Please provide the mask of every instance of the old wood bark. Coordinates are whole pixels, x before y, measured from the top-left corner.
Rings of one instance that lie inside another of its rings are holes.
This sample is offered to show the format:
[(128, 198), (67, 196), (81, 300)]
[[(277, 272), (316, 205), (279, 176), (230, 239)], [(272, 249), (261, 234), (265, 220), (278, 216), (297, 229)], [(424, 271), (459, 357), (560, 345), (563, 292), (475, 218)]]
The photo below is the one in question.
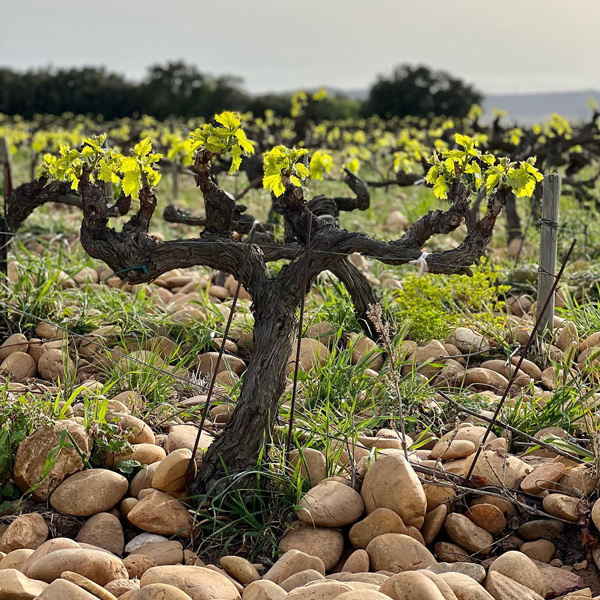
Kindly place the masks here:
[[(251, 294), (253, 301), (251, 307), (255, 321), (253, 354), (242, 381), (240, 397), (230, 422), (205, 453), (196, 478), (190, 485), (190, 494), (204, 494), (223, 477), (225, 464), (228, 474), (253, 467), (264, 442), (270, 438), (277, 414), (279, 399), (285, 387), (286, 368), (294, 344), (297, 310), (304, 295), (321, 272), (329, 269), (348, 288), (366, 331), (374, 329), (365, 312), (375, 299), (366, 279), (346, 258), (355, 251), (388, 264), (402, 264), (421, 257), (421, 247), (432, 235), (454, 231), (463, 221), (470, 207), (467, 190), (458, 182), (451, 186), (449, 209), (433, 211), (421, 218), (398, 240), (387, 242), (337, 228), (316, 217), (309, 209), (300, 188), (289, 185), (279, 202), (288, 232), (294, 241), (278, 246), (265, 246), (232, 239), (233, 204), (220, 204), (223, 192), (210, 177), (210, 161), (197, 170), (198, 182), (205, 200), (206, 224), (204, 232), (196, 239), (161, 242), (148, 235), (148, 227), (156, 205), (154, 194), (145, 187), (140, 195), (140, 208), (119, 233), (108, 226), (109, 212), (102, 190), (90, 183), (84, 173), (79, 188), (84, 213), (81, 231), (81, 242), (88, 254), (105, 262), (125, 280), (131, 283), (147, 282), (170, 270), (202, 265), (234, 275)], [(469, 267), (481, 257), (490, 241), (495, 221), (506, 201), (507, 191), (502, 189), (488, 199), (487, 214), (475, 224), (461, 244), (453, 250), (429, 254), (425, 259), (431, 273), (469, 273)], [(268, 260), (290, 260), (276, 276), (271, 276), (266, 267)], [(310, 248), (305, 248), (311, 231)]]

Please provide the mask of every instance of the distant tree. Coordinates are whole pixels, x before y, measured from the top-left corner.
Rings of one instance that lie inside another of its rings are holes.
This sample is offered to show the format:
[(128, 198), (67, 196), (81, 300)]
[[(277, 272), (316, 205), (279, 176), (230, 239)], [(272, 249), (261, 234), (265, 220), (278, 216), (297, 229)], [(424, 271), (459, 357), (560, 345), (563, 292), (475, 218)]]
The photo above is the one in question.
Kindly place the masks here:
[(151, 66), (145, 79), (141, 82), (140, 91), (143, 111), (160, 119), (170, 116), (191, 117), (201, 116), (210, 117), (227, 106), (241, 107), (248, 102), (248, 97), (242, 89), (242, 80), (236, 77), (226, 76), (215, 78), (200, 72), (195, 66), (180, 61)]
[(395, 68), (390, 78), (380, 76), (375, 84), (371, 87), (368, 98), (363, 105), (363, 115), (368, 116), (375, 114), (385, 118), (396, 116), (408, 116), (431, 117), (441, 115), (460, 117), (466, 117), (471, 106), (481, 102), (483, 96), (470, 85), (443, 71), (433, 71), (425, 66), (403, 65)]
[(245, 110), (251, 111), (256, 116), (262, 116), (266, 110), (271, 110), (278, 116), (286, 116), (290, 114), (291, 102), (291, 96), (287, 94), (268, 93), (252, 97), (245, 108)]
[(307, 118), (315, 122), (320, 122), (326, 120), (339, 120), (358, 117), (360, 112), (360, 102), (354, 99), (348, 98), (341, 94), (332, 95), (328, 94), (322, 101), (309, 104), (306, 109)]
[(59, 69), (48, 68), (37, 70), (31, 70), (21, 73), (8, 69), (0, 69), (0, 112), (7, 114), (19, 114), (26, 118), (30, 118), (37, 114), (61, 114), (67, 112), (92, 115), (112, 119), (134, 114), (139, 108), (135, 85), (127, 81), (120, 75), (107, 72), (104, 68), (90, 67)]
[(179, 61), (150, 67), (146, 76), (140, 83), (130, 82), (120, 75), (108, 72), (105, 68), (91, 67), (60, 69), (49, 68), (20, 72), (5, 68), (0, 69), (0, 113), (31, 118), (36, 114), (50, 114), (59, 115), (67, 112), (102, 117), (107, 120), (145, 113), (161, 119), (171, 116), (177, 116), (187, 118), (201, 116), (209, 118), (229, 105), (243, 111), (251, 99), (243, 90), (241, 78), (229, 76), (212, 77), (202, 73), (194, 66)]

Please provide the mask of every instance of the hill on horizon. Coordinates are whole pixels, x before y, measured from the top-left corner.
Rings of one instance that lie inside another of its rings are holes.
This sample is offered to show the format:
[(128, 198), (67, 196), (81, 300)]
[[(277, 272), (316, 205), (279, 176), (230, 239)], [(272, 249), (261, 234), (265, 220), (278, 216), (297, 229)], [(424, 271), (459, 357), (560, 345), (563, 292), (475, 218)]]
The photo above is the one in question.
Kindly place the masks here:
[[(508, 114), (506, 118), (520, 123), (529, 124), (549, 119), (554, 112), (570, 120), (580, 121), (589, 118), (592, 112), (588, 104), (590, 98), (594, 98), (600, 106), (600, 90), (581, 90), (583, 91), (530, 93), (518, 94), (492, 94), (485, 96), (482, 105), (486, 116), (491, 117), (493, 109), (507, 110)], [(368, 96), (368, 90), (342, 90), (330, 88), (328, 92), (332, 94), (340, 94), (352, 99), (363, 100)]]

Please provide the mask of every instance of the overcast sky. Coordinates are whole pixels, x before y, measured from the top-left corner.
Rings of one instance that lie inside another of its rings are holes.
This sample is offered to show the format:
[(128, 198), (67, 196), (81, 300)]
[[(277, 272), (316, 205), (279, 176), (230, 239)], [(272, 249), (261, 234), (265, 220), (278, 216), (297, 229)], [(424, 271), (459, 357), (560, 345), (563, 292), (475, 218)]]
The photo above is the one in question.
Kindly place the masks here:
[(179, 59), (196, 64), (204, 73), (241, 75), (248, 90), (258, 92), (325, 86), (349, 89), (366, 89), (380, 73), (388, 73), (398, 63), (422, 63), (448, 71), (472, 83), (485, 93), (500, 93), (600, 89), (600, 0), (287, 0), (55, 0), (2, 0), (0, 15), (0, 65), (21, 69), (43, 66), (102, 65), (133, 78), (140, 78), (149, 64)]

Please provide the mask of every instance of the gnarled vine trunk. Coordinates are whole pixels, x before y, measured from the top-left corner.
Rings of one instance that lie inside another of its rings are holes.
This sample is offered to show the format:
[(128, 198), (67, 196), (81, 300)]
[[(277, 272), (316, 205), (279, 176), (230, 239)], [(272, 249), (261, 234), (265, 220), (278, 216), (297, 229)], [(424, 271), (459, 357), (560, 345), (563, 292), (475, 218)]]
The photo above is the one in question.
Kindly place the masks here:
[(231, 473), (241, 471), (254, 467), (261, 448), (272, 432), (278, 413), (278, 402), (285, 388), (286, 370), (293, 349), (297, 326), (296, 311), (300, 303), (300, 289), (295, 294), (283, 289), (278, 280), (274, 280), (253, 297), (254, 333), (254, 352), (243, 377), (242, 389), (232, 418), (221, 435), (213, 442), (203, 459), (196, 477), (189, 487), (191, 494), (198, 495), (207, 492), (223, 475), (223, 462)]
[[(422, 258), (431, 273), (470, 273), (469, 268), (484, 252), (491, 237), (495, 222), (506, 200), (507, 189), (500, 189), (488, 198), (486, 215), (474, 224), (463, 242), (452, 250), (422, 255), (421, 247), (435, 234), (447, 234), (459, 227), (470, 207), (468, 194), (463, 184), (456, 180), (449, 191), (450, 207), (445, 211), (433, 211), (422, 217), (399, 239), (388, 242), (340, 229), (319, 219), (311, 212), (300, 188), (288, 185), (279, 201), (291, 243), (265, 246), (231, 238), (234, 209), (229, 201), (223, 206), (223, 192), (216, 184), (206, 182), (210, 174), (205, 154), (199, 153), (197, 160), (202, 168), (197, 169), (198, 182), (205, 199), (206, 219), (204, 232), (196, 239), (161, 242), (148, 234), (148, 227), (157, 203), (153, 192), (146, 186), (140, 191), (140, 210), (118, 232), (108, 226), (109, 208), (102, 192), (84, 173), (79, 186), (84, 214), (81, 231), (81, 242), (88, 254), (105, 261), (123, 279), (133, 284), (147, 282), (170, 270), (201, 265), (232, 274), (248, 291), (253, 298), (252, 309), (255, 319), (253, 355), (242, 380), (240, 396), (230, 422), (205, 453), (194, 481), (190, 483), (190, 492), (197, 496), (209, 491), (223, 476), (253, 467), (274, 426), (278, 411), (278, 402), (285, 388), (286, 368), (292, 352), (296, 330), (296, 311), (315, 278), (324, 271), (331, 270), (349, 290), (363, 328), (367, 331), (375, 331), (366, 313), (375, 298), (366, 278), (346, 258), (354, 252), (373, 257), (386, 264), (396, 265)], [(282, 259), (290, 262), (274, 277), (266, 269), (267, 262)]]

